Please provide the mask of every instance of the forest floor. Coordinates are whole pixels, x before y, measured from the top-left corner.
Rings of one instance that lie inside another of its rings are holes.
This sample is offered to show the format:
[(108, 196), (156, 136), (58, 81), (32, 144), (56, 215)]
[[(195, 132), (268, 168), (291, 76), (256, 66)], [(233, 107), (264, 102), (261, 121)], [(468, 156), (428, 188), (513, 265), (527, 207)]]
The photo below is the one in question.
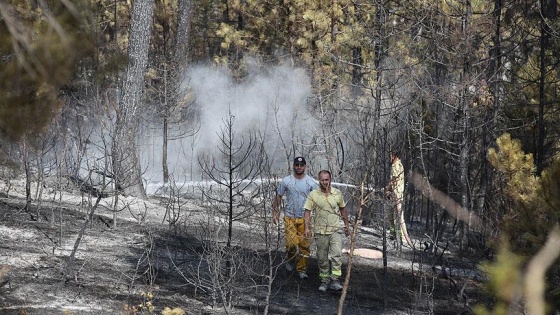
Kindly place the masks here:
[[(269, 314), (336, 314), (341, 292), (320, 292), (316, 258), (312, 252), (309, 264), (309, 279), (300, 280), (295, 273), (284, 269), (281, 249), (271, 263), (271, 273), (267, 274), (251, 259), (243, 260), (244, 268), (254, 269), (254, 276), (240, 279), (232, 294), (232, 308), (227, 312), (220, 305), (226, 295), (221, 295), (218, 287), (213, 296), (207, 271), (213, 265), (200, 258), (215, 253), (214, 259), (220, 260), (220, 252), (212, 252), (203, 238), (209, 232), (199, 223), (208, 222), (206, 207), (192, 200), (181, 203), (181, 210), (167, 211), (161, 197), (153, 196), (146, 201), (120, 197), (120, 202), (127, 205), (117, 214), (118, 220), (114, 226), (108, 198), (101, 201), (90, 223), (80, 194), (67, 192), (57, 198), (54, 191), (46, 191), (44, 201), (50, 198), (56, 202), (42, 202), (40, 206), (34, 203), (31, 211), (24, 211), (23, 184), (12, 183), (8, 196), (5, 187), (1, 187), (0, 214), (0, 314), (161, 314), (165, 307), (180, 308), (189, 314), (263, 314), (266, 309)], [(414, 250), (407, 247), (398, 250), (388, 241), (386, 269), (382, 260), (353, 256), (343, 314), (468, 314), (474, 305), (488, 303), (489, 297), (484, 294), (482, 273), (477, 269), (478, 259), (461, 257), (451, 244), (442, 252), (429, 253), (421, 248)], [(356, 247), (382, 251), (382, 232), (374, 227), (361, 227)], [(235, 249), (254, 258), (266, 257), (271, 251), (249, 248), (250, 242), (236, 244)], [(66, 281), (62, 281), (65, 267), (83, 226), (84, 233), (76, 253), (73, 268)], [(251, 224), (234, 224), (234, 235), (257, 233)], [(425, 242), (422, 230), (411, 227), (410, 232), (417, 245)], [(169, 214), (173, 214), (181, 224), (169, 225)], [(349, 257), (345, 254), (343, 274), (347, 274)]]

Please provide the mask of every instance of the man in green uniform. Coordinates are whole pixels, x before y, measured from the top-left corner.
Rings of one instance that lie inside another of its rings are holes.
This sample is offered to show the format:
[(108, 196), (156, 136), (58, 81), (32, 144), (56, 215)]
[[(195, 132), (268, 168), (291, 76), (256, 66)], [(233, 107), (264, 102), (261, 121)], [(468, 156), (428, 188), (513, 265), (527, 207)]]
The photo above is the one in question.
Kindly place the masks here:
[(328, 289), (339, 291), (343, 288), (338, 279), (342, 276), (342, 240), (340, 220), (342, 218), (344, 225), (343, 231), (346, 236), (349, 236), (349, 225), (345, 201), (340, 190), (331, 187), (331, 173), (326, 170), (319, 171), (319, 188), (310, 192), (304, 205), (305, 211), (305, 226), (304, 237), (311, 237), (311, 212), (314, 211), (313, 228), (313, 233), (317, 247), (317, 257), (321, 282), (319, 290), (324, 292)]

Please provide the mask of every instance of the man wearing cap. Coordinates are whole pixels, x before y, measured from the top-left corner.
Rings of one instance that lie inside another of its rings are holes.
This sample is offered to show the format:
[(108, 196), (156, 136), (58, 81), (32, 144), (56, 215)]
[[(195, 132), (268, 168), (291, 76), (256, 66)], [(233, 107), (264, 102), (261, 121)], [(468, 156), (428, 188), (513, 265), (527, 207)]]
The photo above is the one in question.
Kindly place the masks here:
[(282, 202), (283, 195), (285, 198), (284, 215), (285, 237), (286, 249), (288, 261), (285, 266), (288, 271), (292, 271), (295, 264), (298, 275), (302, 280), (308, 278), (306, 273), (308, 260), (310, 254), (311, 238), (304, 237), (304, 232), (305, 226), (303, 205), (309, 193), (318, 187), (317, 182), (311, 177), (305, 174), (306, 166), (306, 162), (305, 158), (300, 156), (295, 158), (293, 164), (293, 173), (283, 178), (277, 188), (276, 195), (272, 203), (273, 209), (273, 222), (277, 224), (279, 220), (279, 208)]

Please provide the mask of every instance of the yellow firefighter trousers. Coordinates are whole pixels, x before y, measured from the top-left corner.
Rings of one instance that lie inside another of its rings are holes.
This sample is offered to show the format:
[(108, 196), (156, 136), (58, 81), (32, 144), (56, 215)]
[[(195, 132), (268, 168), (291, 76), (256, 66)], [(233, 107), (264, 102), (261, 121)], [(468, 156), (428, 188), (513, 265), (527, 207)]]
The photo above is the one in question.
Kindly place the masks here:
[(305, 228), (304, 222), (304, 218), (298, 218), (284, 217), (285, 234), (286, 242), (286, 250), (289, 261), (293, 264), (297, 261), (296, 270), (299, 272), (306, 271), (309, 257), (311, 244), (311, 238), (307, 238), (303, 237)]

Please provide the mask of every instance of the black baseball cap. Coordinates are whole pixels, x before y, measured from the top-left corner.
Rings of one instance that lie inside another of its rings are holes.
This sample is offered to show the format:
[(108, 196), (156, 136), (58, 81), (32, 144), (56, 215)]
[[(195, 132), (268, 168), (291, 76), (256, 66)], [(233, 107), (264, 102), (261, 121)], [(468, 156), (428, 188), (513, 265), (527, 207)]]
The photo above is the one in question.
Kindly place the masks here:
[(304, 164), (305, 166), (306, 162), (305, 158), (300, 156), (301, 157), (296, 157), (294, 160), (294, 164)]

